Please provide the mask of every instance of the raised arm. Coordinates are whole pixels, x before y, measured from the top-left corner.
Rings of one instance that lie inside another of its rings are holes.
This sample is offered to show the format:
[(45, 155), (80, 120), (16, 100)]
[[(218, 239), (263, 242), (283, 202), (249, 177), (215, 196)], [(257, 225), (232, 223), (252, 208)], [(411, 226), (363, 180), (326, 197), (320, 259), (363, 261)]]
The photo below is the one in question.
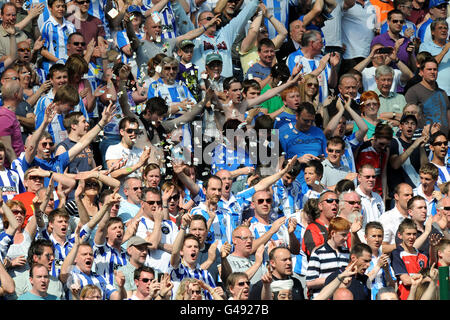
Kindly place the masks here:
[(294, 156), (291, 160), (290, 158), (288, 165), (283, 169), (270, 176), (267, 177), (258, 182), (254, 187), (255, 192), (256, 192), (268, 189), (270, 186), (283, 177), (284, 174), (291, 171), (297, 160), (297, 156)]
[(1, 189), (0, 191), (0, 206), (3, 212), (4, 217), (6, 218), (9, 223), (8, 228), (4, 231), (9, 235), (13, 237), (20, 226), (11, 210), (6, 204), (3, 200), (3, 195)]
[[(242, 41), (240, 47), (240, 52), (245, 54), (246, 53), (252, 48), (254, 44), (257, 39), (257, 36), (259, 32), (259, 30), (263, 21), (263, 16), (261, 10), (256, 17), (253, 20), (249, 28), (248, 32), (246, 36)], [(261, 9), (262, 3), (259, 5)]]
[(185, 213), (182, 217), (180, 228), (180, 229), (177, 235), (173, 244), (171, 257), (170, 260), (170, 264), (174, 269), (178, 267), (180, 262), (180, 252), (183, 246), (184, 237), (185, 237), (187, 228), (190, 224), (192, 217), (190, 213)]
[(91, 143), (98, 135), (101, 130), (112, 120), (115, 115), (115, 111), (116, 107), (112, 100), (109, 105), (103, 110), (102, 117), (98, 123), (81, 138), (79, 142), (78, 142), (71, 148), (68, 150), (70, 162)]
[(106, 231), (107, 222), (110, 217), (109, 215), (111, 207), (116, 203), (120, 202), (120, 196), (118, 195), (116, 190), (112, 195), (105, 197), (105, 203), (92, 219), (89, 221), (87, 226), (92, 230), (98, 223), (98, 227), (95, 236), (94, 240), (95, 244), (100, 245), (104, 244), (106, 240), (106, 236), (107, 230)]
[(25, 150), (25, 155), (24, 160), (29, 164), (31, 164), (35, 157), (37, 149), (37, 145), (42, 136), (42, 135), (56, 114), (56, 104), (52, 103), (48, 105), (44, 112), (44, 118), (42, 123), (32, 135), (27, 144)]

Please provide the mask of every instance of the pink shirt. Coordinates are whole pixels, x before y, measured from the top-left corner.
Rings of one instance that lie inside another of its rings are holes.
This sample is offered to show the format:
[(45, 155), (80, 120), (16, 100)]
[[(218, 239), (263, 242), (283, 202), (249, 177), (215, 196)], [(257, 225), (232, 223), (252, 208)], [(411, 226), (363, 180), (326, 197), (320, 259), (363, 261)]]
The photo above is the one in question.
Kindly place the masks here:
[(24, 150), (24, 146), (21, 133), (21, 127), (19, 122), (16, 117), (16, 114), (12, 111), (2, 106), (0, 108), (0, 137), (7, 136), (11, 136), (11, 144), (18, 158)]

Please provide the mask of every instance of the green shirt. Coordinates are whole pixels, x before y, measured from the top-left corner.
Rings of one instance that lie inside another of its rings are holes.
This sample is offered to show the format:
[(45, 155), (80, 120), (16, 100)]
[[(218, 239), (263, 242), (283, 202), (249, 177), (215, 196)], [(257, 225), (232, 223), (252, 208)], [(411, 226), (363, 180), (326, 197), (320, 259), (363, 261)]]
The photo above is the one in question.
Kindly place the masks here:
[[(284, 104), (280, 96), (278, 95), (275, 96), (271, 98), (272, 99), (267, 100), (261, 104), (261, 107), (267, 109), (269, 114), (274, 112), (281, 108)], [(265, 93), (267, 91), (271, 89), (270, 85), (268, 83), (261, 91), (261, 95)]]

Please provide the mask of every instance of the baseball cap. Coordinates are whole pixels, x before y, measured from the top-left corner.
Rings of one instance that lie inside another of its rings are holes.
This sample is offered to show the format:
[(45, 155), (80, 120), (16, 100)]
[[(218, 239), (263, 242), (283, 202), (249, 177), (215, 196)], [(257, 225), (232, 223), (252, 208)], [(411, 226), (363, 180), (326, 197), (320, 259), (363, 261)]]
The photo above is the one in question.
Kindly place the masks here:
[(179, 45), (179, 48), (182, 49), (188, 46), (195, 46), (194, 42), (188, 39), (184, 39), (186, 40), (182, 40)]
[(403, 114), (401, 118), (400, 123), (403, 123), (409, 120), (411, 120), (415, 121), (416, 125), (418, 123), (417, 118), (416, 119), (415, 115), (411, 114)]
[(142, 238), (137, 236), (132, 236), (127, 242), (127, 248), (130, 248), (132, 246), (138, 246), (144, 244), (148, 244), (146, 245), (150, 244)]
[(207, 65), (212, 62), (214, 61), (218, 61), (223, 62), (221, 55), (220, 55), (216, 53), (211, 53), (207, 55), (205, 61), (206, 65)]
[(140, 10), (139, 6), (135, 5), (132, 5), (128, 7), (127, 11), (130, 13), (138, 13), (142, 14), (141, 9)]
[(443, 4), (448, 4), (448, 1), (446, 0), (430, 0), (429, 4), (429, 8), (435, 7), (440, 5)]

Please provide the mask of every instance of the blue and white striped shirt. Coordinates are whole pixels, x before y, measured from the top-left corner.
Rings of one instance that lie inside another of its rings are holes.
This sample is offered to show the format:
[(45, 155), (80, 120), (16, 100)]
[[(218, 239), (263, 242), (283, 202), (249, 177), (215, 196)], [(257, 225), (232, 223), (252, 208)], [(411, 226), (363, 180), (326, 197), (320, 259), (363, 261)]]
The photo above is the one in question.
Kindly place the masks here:
[[(51, 135), (55, 144), (57, 145), (68, 137), (68, 134), (63, 124), (64, 116), (66, 115), (60, 114), (56, 114), (52, 121), (46, 129)], [(44, 119), (46, 107), (50, 105), (54, 98), (53, 89), (50, 92), (40, 98), (39, 99), (36, 104), (35, 114), (36, 116), (35, 124), (35, 128), (39, 128), (42, 123)], [(79, 104), (74, 107), (74, 111), (81, 111), (85, 117), (88, 122), (89, 120), (89, 116), (84, 104), (83, 100), (79, 96)]]
[[(211, 231), (209, 231), (207, 238), (204, 242), (210, 244), (215, 242), (215, 240), (220, 240), (218, 246), (219, 251), (221, 247), (225, 242), (232, 243), (232, 234), (233, 230), (237, 227), (237, 222), (239, 221), (239, 217), (234, 213), (223, 208), (218, 207), (216, 211), (216, 216), (213, 221), (211, 225)], [(209, 218), (209, 214), (204, 201), (190, 211), (193, 216), (197, 214), (204, 216), (207, 221)]]
[[(309, 59), (299, 54), (294, 57), (294, 61), (288, 58), (288, 66), (291, 72), (293, 71), (293, 67), (298, 61), (303, 67), (302, 71), (306, 74), (310, 73), (319, 67), (320, 61), (323, 56), (319, 54), (313, 57), (313, 59)], [(331, 73), (331, 67), (328, 62), (327, 65), (323, 71), (318, 75), (319, 87), (319, 102), (323, 103), (328, 95), (328, 85), (329, 77)]]
[[(372, 300), (376, 300), (376, 296), (380, 288), (387, 287), (387, 283), (385, 279), (385, 270), (381, 267), (371, 284), (371, 296)], [(377, 264), (380, 256), (381, 256), (382, 252), (381, 251), (381, 246), (379, 249), (378, 258), (373, 255), (370, 264), (365, 273), (367, 275), (372, 271)], [(395, 281), (396, 281), (395, 273), (394, 272), (389, 262), (389, 271), (390, 275), (394, 282)]]
[(94, 256), (94, 261), (96, 274), (100, 275), (106, 280), (109, 285), (114, 285), (114, 270), (117, 270), (118, 268), (127, 264), (127, 252), (125, 251), (119, 252), (114, 248), (110, 246), (106, 243), (99, 245), (95, 243), (93, 248)]
[[(65, 19), (63, 19), (63, 23), (59, 24), (54, 18), (55, 17), (51, 16), (43, 25), (41, 30), (42, 38), (45, 41), (44, 46), (51, 54), (60, 59), (68, 57), (67, 52), (67, 48), (68, 38), (70, 34), (76, 32), (76, 28), (72, 23)], [(43, 68), (46, 74), (48, 74), (50, 68), (54, 63), (48, 60), (44, 59), (43, 62)]]
[[(66, 286), (69, 287), (76, 282), (80, 284), (81, 288), (80, 291), (84, 287), (88, 285), (94, 285), (101, 289), (102, 293), (103, 300), (109, 300), (113, 292), (118, 290), (112, 285), (108, 283), (104, 277), (93, 272), (89, 275), (84, 273), (75, 265), (73, 269), (70, 273), (70, 276), (67, 282)], [(71, 292), (70, 293), (70, 299), (72, 299)]]
[[(174, 286), (172, 290), (172, 299), (173, 299), (178, 289), (179, 285), (184, 278), (193, 278), (201, 280), (213, 288), (217, 287), (213, 278), (210, 273), (206, 270), (201, 269), (199, 264), (197, 264), (196, 269), (191, 269), (180, 262), (177, 268), (173, 268), (169, 263), (169, 273)], [(203, 289), (203, 293), (205, 297), (205, 300), (213, 300), (211, 294), (207, 291)]]
[(0, 259), (2, 263), (3, 263), (9, 249), (9, 248), (13, 242), (13, 235), (9, 235), (4, 231), (0, 233)]
[(11, 199), (18, 194), (26, 191), (20, 178), (19, 174), (13, 170), (5, 168), (2, 170), (0, 170), (0, 188), (3, 193), (3, 201), (7, 201)]
[[(159, 12), (157, 13), (159, 18), (161, 21), (162, 30), (161, 35), (161, 39), (176, 38), (177, 36), (177, 29), (175, 15), (170, 2), (168, 2), (166, 6)], [(153, 4), (151, 0), (144, 0), (141, 8), (144, 12), (153, 7)], [(152, 15), (146, 18), (148, 19), (152, 19)]]
[[(272, 226), (273, 221), (271, 218), (270, 224), (264, 224), (258, 221), (257, 217), (253, 217), (250, 221), (250, 225), (249, 229), (253, 234), (256, 240), (257, 239), (264, 235), (268, 231), (269, 231)], [(290, 241), (289, 240), (289, 236), (287, 224), (288, 224), (288, 220), (286, 220), (286, 223), (282, 225), (276, 233), (271, 238), (274, 242), (275, 246), (284, 246), (289, 245)]]
[[(104, 39), (110, 39), (111, 37), (111, 33), (109, 27), (109, 23), (107, 22), (104, 10), (107, 1), (105, 0), (90, 0), (90, 5), (88, 10), (88, 14), (93, 16), (99, 19), (103, 22), (103, 26), (106, 34)], [(116, 2), (112, 1), (113, 7), (115, 7), (115, 3)]]
[[(67, 236), (64, 244), (62, 245), (54, 238), (53, 234), (48, 235), (47, 227), (45, 227), (37, 233), (36, 238), (39, 239), (44, 239), (49, 240), (53, 243), (54, 253), (54, 260), (52, 266), (51, 275), (55, 277), (59, 277), (62, 265), (64, 261), (70, 251), (73, 247), (75, 240), (75, 233)], [(92, 230), (88, 229), (87, 224), (85, 224), (80, 231), (80, 237), (86, 236), (88, 239)]]
[(278, 213), (278, 216), (272, 217), (276, 219), (284, 215), (288, 218), (294, 214), (296, 210), (300, 210), (302, 207), (302, 196), (303, 196), (301, 183), (296, 178), (291, 185), (286, 187), (283, 182), (283, 179), (279, 179), (273, 186), (273, 196), (274, 202), (273, 206), (275, 213)]

